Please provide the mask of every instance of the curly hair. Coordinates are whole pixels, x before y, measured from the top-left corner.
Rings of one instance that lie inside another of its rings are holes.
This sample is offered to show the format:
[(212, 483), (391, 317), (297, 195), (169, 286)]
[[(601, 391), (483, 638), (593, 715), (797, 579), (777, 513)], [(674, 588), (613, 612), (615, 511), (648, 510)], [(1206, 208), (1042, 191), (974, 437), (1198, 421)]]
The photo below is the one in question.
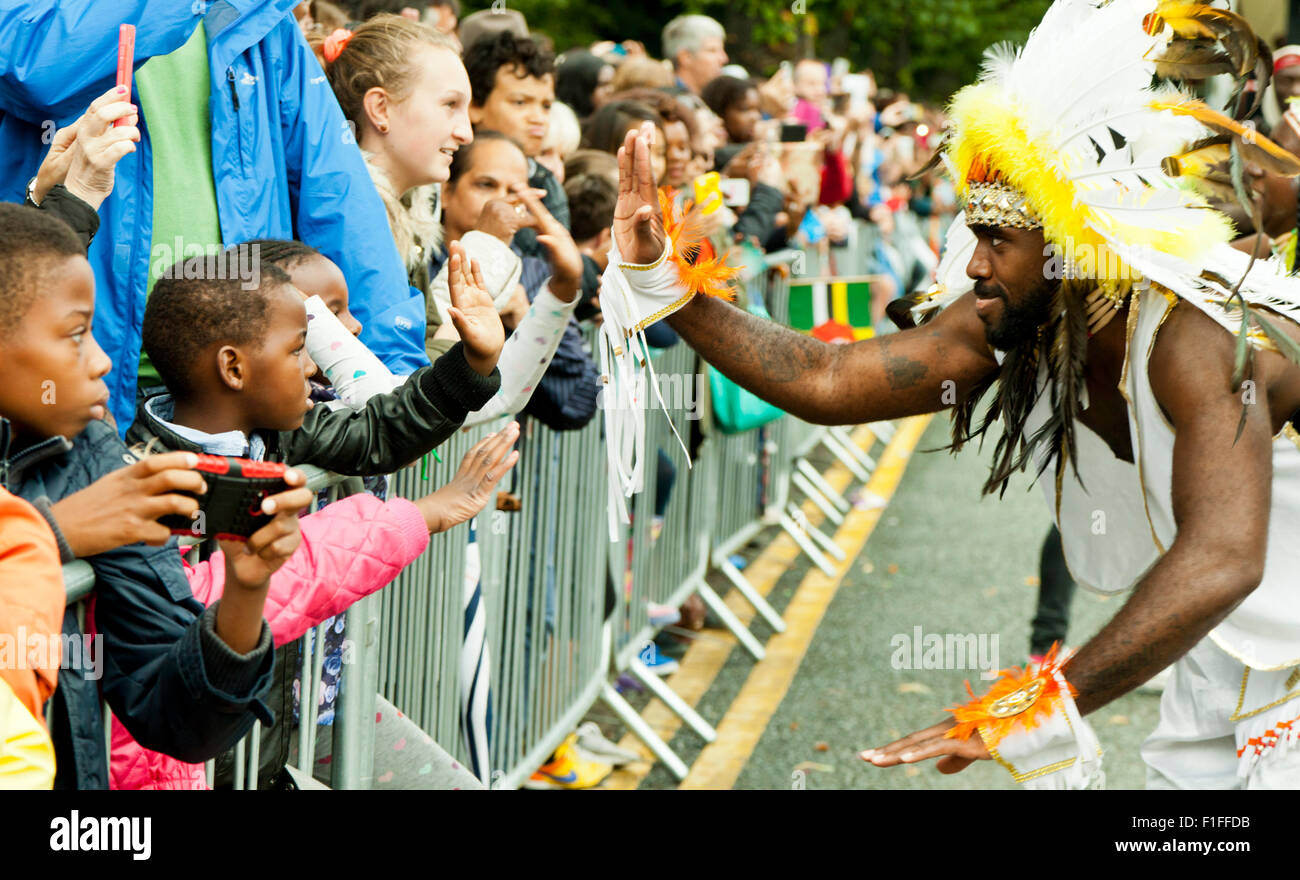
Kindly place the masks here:
[(66, 223), (52, 214), (23, 205), (0, 203), (0, 278), (4, 279), (3, 295), (0, 299), (0, 338), (12, 335), (30, 308), (44, 290), (54, 263), (70, 257), (85, 257), (85, 249), (78, 237)]
[(533, 77), (539, 79), (555, 73), (555, 54), (547, 47), (534, 37), (520, 37), (509, 31), (502, 31), (492, 36), (480, 39), (467, 50), (463, 59), (471, 86), (473, 104), (480, 107), (485, 105), (496, 85), (497, 71), (506, 66), (519, 78)]
[[(215, 254), (180, 260), (160, 276), (147, 300), (142, 330), (142, 345), (164, 384), (177, 398), (192, 396), (200, 360), (215, 344), (248, 345), (261, 341), (266, 333), (272, 293), (290, 282), (290, 277), (281, 267), (264, 259), (248, 245), (237, 245)], [(251, 288), (243, 278), (246, 255), (253, 253), (260, 282)]]
[(743, 101), (747, 93), (757, 88), (751, 81), (722, 74), (707, 83), (702, 90), (700, 97), (713, 113), (720, 117), (725, 117), (726, 112)]

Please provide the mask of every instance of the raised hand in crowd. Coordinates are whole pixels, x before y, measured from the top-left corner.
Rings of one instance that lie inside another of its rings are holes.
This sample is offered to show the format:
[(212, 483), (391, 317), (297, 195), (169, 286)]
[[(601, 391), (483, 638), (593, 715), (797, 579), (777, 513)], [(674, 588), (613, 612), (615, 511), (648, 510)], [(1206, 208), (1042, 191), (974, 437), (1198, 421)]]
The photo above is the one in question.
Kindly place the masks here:
[(614, 238), (623, 259), (634, 264), (650, 264), (658, 260), (664, 253), (666, 235), (650, 155), (650, 144), (655, 132), (653, 123), (645, 122), (639, 129), (628, 132), (618, 152), (619, 192), (614, 214)]
[(421, 512), (431, 533), (442, 532), (477, 515), (493, 496), (493, 492), (504, 475), (510, 471), (518, 460), (520, 453), (512, 448), (519, 435), (519, 424), (511, 421), (505, 428), (482, 439), (465, 454), (455, 476), (448, 483), (429, 495), (414, 501)]
[(512, 192), (521, 202), (534, 220), (538, 233), (537, 240), (548, 250), (552, 272), (548, 285), (552, 293), (561, 301), (572, 302), (580, 289), (583, 269), (582, 256), (568, 229), (557, 221), (536, 195), (537, 191), (526, 187), (513, 187)]
[(264, 604), (271, 577), (298, 549), (302, 540), (298, 515), (312, 503), (314, 493), (306, 487), (306, 475), (295, 469), (285, 469), (284, 478), (291, 488), (262, 500), (261, 511), (273, 518), (244, 541), (218, 541), (225, 560), (225, 587), (217, 613), (215, 628), (218, 636), (237, 653), (247, 653), (257, 646), (261, 635)]
[[(137, 108), (130, 103), (128, 90), (115, 87), (97, 98), (79, 119), (56, 132), (51, 146), (38, 171), (31, 195), (38, 206), (54, 186), (62, 184), (73, 194), (97, 210), (114, 187), (114, 169), (118, 161), (135, 150), (140, 137)], [(113, 127), (119, 119), (126, 121), (122, 126)]]
[(760, 109), (766, 114), (776, 119), (784, 119), (791, 111), (795, 102), (794, 84), (789, 68), (783, 66), (770, 78), (757, 86), (760, 102)]
[[(524, 228), (535, 228), (538, 222), (517, 194), (506, 198), (491, 199), (484, 204), (474, 228), (481, 232), (492, 235), (508, 245), (512, 242), (515, 233)], [(539, 198), (545, 195), (544, 191), (532, 190)]]
[(199, 458), (192, 452), (173, 452), (147, 457), (129, 466), (121, 468), (51, 505), (51, 512), (73, 554), (78, 557), (88, 557), (139, 541), (161, 547), (171, 536), (169, 529), (156, 520), (172, 513), (191, 518), (198, 509), (197, 499), (181, 492), (203, 493), (207, 488), (203, 477), (195, 468)]
[(463, 341), (466, 360), (475, 371), (484, 376), (490, 375), (495, 367), (505, 339), (505, 330), (477, 263), (467, 257), (459, 241), (449, 243), (448, 286), (451, 303), (448, 314), (459, 336)]

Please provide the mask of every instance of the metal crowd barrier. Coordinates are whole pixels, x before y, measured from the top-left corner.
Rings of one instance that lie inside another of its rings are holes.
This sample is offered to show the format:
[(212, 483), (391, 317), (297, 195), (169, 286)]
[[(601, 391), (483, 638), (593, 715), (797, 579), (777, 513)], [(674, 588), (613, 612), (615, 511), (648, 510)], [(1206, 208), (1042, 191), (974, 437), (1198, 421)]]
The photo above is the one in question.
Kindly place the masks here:
[[(696, 592), (755, 659), (763, 658), (765, 649), (705, 580), (710, 570), (718, 569), (776, 632), (785, 630), (784, 621), (734, 564), (730, 556), (769, 525), (779, 525), (823, 568), (832, 569), (827, 555), (843, 560), (843, 551), (811, 524), (790, 499), (791, 486), (799, 489), (838, 525), (850, 504), (827, 484), (804, 458), (815, 445), (824, 444), (864, 482), (874, 464), (841, 430), (814, 426), (787, 415), (754, 430), (728, 436), (707, 425), (696, 440), (694, 467), (685, 469), (685, 456), (671, 433), (663, 413), (647, 412), (647, 455), (662, 450), (675, 467), (676, 477), (657, 538), (650, 529), (659, 491), (648, 472), (645, 491), (636, 498), (626, 546), (614, 546), (616, 572), (625, 575), (620, 612), (616, 619), (615, 670), (630, 672), (707, 743), (716, 739), (716, 730), (641, 662), (657, 629), (648, 621), (648, 604), (677, 605)], [(761, 272), (751, 273), (749, 296), (761, 298), (777, 322), (789, 323), (789, 274), (808, 271), (808, 254), (788, 251), (766, 256)], [(684, 436), (691, 415), (672, 391), (698, 381), (703, 386), (703, 365), (692, 350), (680, 344), (652, 358), (668, 412)], [(679, 780), (688, 773), (685, 764), (607, 684), (602, 698)], [(804, 473), (810, 471), (818, 486)]]
[[(607, 672), (609, 647), (604, 625), (606, 564), (604, 451), (599, 418), (579, 431), (553, 432), (532, 419), (525, 420), (518, 447), (522, 456), (503, 487), (520, 500), (518, 512), (487, 509), (478, 517), (476, 533), (480, 550), (482, 595), (488, 610), (487, 642), (491, 657), (492, 769), (489, 778), (494, 788), (517, 788), (572, 731), (596, 699)], [(460, 598), (463, 581), (462, 569), (452, 568), (443, 588)], [(443, 453), (442, 475), (448, 478), (458, 465), (461, 449)], [(458, 617), (456, 628), (443, 633), (458, 646), (463, 625)], [(450, 750), (460, 739), (449, 735), (438, 742)], [(458, 679), (457, 666), (448, 667), (451, 691)], [(459, 713), (448, 711), (452, 724)], [(486, 429), (465, 439), (467, 444)], [(465, 535), (466, 526), (452, 531)]]
[[(618, 543), (606, 541), (606, 467), (601, 414), (581, 431), (555, 432), (524, 418), (519, 462), (498, 489), (519, 500), (519, 510), (500, 510), (490, 503), (474, 522), (481, 565), (478, 582), (488, 621), (483, 633), (490, 662), (490, 759), (482, 780), (494, 788), (517, 788), (550, 755), (598, 700), (607, 704), (680, 779), (688, 769), (609, 684), (611, 672), (631, 672), (705, 740), (712, 741), (716, 731), (643, 663), (656, 629), (647, 615), (649, 603), (677, 606), (697, 592), (753, 657), (762, 658), (763, 647), (705, 580), (710, 570), (720, 570), (775, 631), (785, 624), (729, 557), (765, 527), (777, 524), (819, 565), (829, 569), (829, 557), (843, 555), (828, 537), (809, 523), (791, 497), (795, 490), (814, 503), (834, 526), (843, 521), (850, 504), (821, 478), (805, 456), (822, 445), (863, 481), (875, 464), (840, 430), (810, 425), (787, 415), (756, 430), (730, 436), (694, 422), (702, 415), (706, 393), (702, 362), (688, 346), (679, 344), (652, 357), (669, 416), (696, 457), (689, 464), (662, 411), (648, 411), (646, 489), (631, 503), (632, 523)], [(462, 652), (466, 644), (466, 565), (470, 523), (433, 537), (427, 550), (384, 589), (356, 603), (346, 613), (347, 656), (334, 721), (330, 783), (333, 788), (369, 788), (374, 781), (375, 693), (381, 694), (455, 757), (469, 767), (463, 715)], [(415, 499), (433, 491), (453, 477), (466, 450), (501, 422), (459, 433), (440, 447), (441, 460), (414, 464), (390, 477), (389, 495)], [(301, 638), (302, 692), (296, 768), (309, 777), (313, 771), (324, 635), (319, 626)], [(805, 265), (799, 251), (769, 255), (751, 287), (777, 321), (788, 322), (789, 274)], [(258, 727), (235, 750), (236, 788), (257, 787)], [(659, 488), (654, 477), (661, 452), (676, 471), (659, 533), (652, 529)], [(70, 603), (84, 598), (94, 585), (89, 566), (79, 561), (64, 567)], [(309, 469), (312, 488), (331, 486), (334, 496), (360, 490), (359, 482)], [(606, 617), (607, 580), (616, 597), (613, 613)], [(889, 424), (872, 426), (878, 439), (888, 439)]]

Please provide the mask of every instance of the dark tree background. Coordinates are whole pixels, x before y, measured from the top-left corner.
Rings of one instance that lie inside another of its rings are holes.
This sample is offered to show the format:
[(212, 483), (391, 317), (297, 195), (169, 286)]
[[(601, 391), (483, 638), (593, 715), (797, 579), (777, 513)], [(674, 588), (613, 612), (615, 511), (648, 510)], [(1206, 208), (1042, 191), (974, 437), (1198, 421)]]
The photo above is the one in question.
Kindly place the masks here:
[(558, 51), (604, 39), (639, 39), (653, 55), (659, 55), (662, 24), (684, 11), (712, 15), (728, 29), (727, 52), (755, 75), (769, 75), (781, 61), (813, 56), (826, 60), (843, 55), (857, 68), (871, 68), (881, 86), (906, 91), (915, 98), (942, 100), (976, 76), (984, 48), (1003, 39), (1021, 43), (1049, 5), (1051, 0), (688, 0), (645, 0), (629, 6), (612, 0), (506, 0), (527, 17), (531, 27), (552, 37)]

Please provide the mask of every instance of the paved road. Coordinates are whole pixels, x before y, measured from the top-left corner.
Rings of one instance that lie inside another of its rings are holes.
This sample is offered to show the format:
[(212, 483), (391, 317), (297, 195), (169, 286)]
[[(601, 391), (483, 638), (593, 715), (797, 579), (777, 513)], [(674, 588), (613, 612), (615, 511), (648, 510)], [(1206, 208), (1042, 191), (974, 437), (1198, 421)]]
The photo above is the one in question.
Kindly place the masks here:
[[(951, 777), (938, 773), (931, 765), (883, 770), (861, 763), (855, 752), (942, 720), (942, 708), (964, 697), (963, 680), (982, 692), (978, 658), (973, 669), (897, 669), (916, 656), (906, 649), (917, 634), (968, 634), (1003, 666), (1023, 663), (1037, 593), (1038, 553), (1049, 522), (1043, 497), (1023, 479), (1012, 485), (1003, 501), (979, 496), (989, 457), (971, 449), (955, 457), (943, 452), (920, 453), (946, 442), (948, 419), (933, 420), (888, 509), (836, 594), (790, 687), (736, 783), (738, 788), (959, 788), (1015, 788), (1006, 771), (987, 761)], [(1144, 777), (1138, 747), (1157, 719), (1159, 697), (1135, 693), (1091, 716), (1106, 751), (1108, 788), (1141, 788)], [(720, 719), (754, 665), (742, 651), (735, 651), (699, 707), (707, 719)], [(1079, 645), (1117, 610), (1119, 602), (1078, 590), (1068, 639)], [(770, 596), (779, 610), (787, 602), (807, 567), (801, 564), (784, 576)], [(689, 765), (702, 743), (687, 730), (672, 743)], [(646, 777), (641, 788), (673, 788), (676, 782), (659, 766)], [(770, 633), (756, 623), (754, 633), (764, 640)]]

